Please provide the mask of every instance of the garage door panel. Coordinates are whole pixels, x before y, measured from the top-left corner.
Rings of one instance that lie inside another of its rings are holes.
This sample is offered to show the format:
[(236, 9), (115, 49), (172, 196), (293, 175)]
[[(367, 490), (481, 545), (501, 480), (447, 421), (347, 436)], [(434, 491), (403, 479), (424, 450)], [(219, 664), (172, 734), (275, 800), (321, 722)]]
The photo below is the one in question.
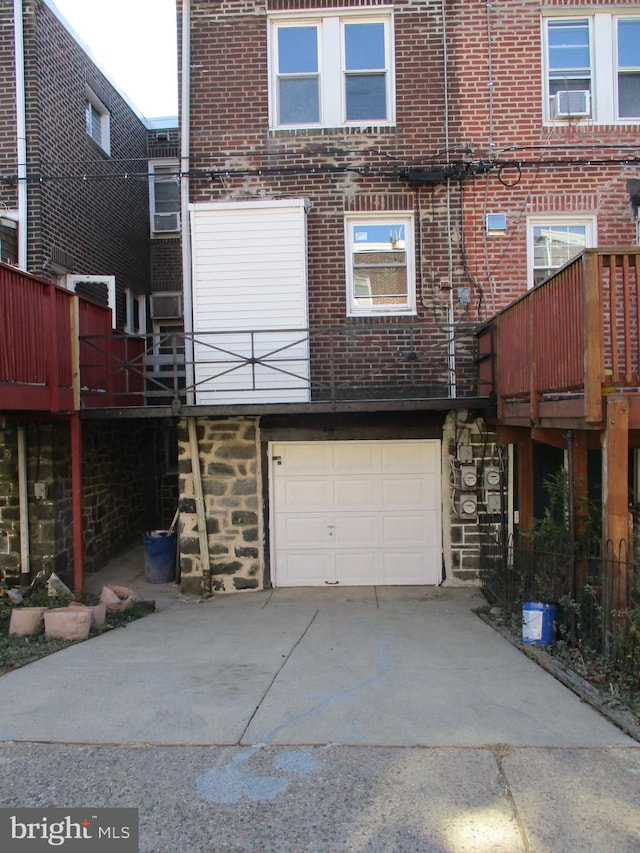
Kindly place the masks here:
[(296, 548), (305, 547), (313, 548), (318, 546), (327, 547), (329, 542), (332, 518), (308, 516), (309, 515), (291, 516), (279, 515), (276, 520), (276, 533), (277, 541), (285, 541), (288, 547)]
[(333, 454), (333, 468), (336, 473), (374, 473), (380, 470), (380, 463), (381, 457), (380, 448), (375, 446), (375, 442), (345, 442), (341, 445), (335, 444)]
[(376, 582), (379, 573), (376, 569), (376, 565), (379, 561), (380, 557), (377, 551), (370, 549), (356, 550), (347, 553), (337, 552), (335, 562), (335, 575), (342, 585), (371, 585)]
[(278, 565), (278, 586), (316, 586), (334, 582), (335, 576), (333, 555), (330, 551), (322, 550), (311, 551), (306, 549), (304, 551), (289, 551)]
[(331, 448), (324, 442), (314, 442), (311, 453), (308, 443), (302, 443), (297, 447), (297, 443), (287, 444), (275, 444), (272, 448), (272, 455), (282, 461), (276, 467), (282, 473), (298, 475), (303, 474), (320, 474), (324, 475), (333, 469)]
[(339, 477), (334, 480), (333, 495), (333, 505), (335, 510), (348, 509), (370, 509), (380, 505), (381, 498), (378, 480), (374, 477), (349, 478)]
[(403, 585), (437, 584), (440, 579), (440, 571), (439, 562), (432, 558), (428, 560), (425, 572), (425, 551), (421, 550), (405, 551), (399, 554), (395, 553), (385, 552), (381, 555), (382, 561), (382, 579), (377, 582), (381, 585), (385, 583)]
[(332, 507), (333, 501), (330, 482), (325, 478), (315, 478), (304, 477), (300, 478), (287, 478), (282, 481), (277, 498), (278, 512), (298, 512), (302, 511), (313, 512), (322, 512)]
[(389, 584), (438, 584), (441, 578), (441, 442), (426, 440), (413, 440), (312, 442), (280, 442), (270, 446), (272, 460), (273, 576), (276, 586), (321, 585), (337, 582), (346, 585)]
[(426, 528), (423, 515), (408, 516), (404, 515), (385, 515), (382, 520), (383, 540), (385, 545), (392, 544), (401, 547), (420, 545), (428, 546), (429, 541), (426, 534)]
[(403, 478), (397, 477), (383, 477), (380, 482), (381, 494), (381, 506), (386, 509), (407, 510), (422, 508), (435, 508), (436, 493), (431, 484), (422, 476), (407, 476)]
[(334, 522), (335, 540), (335, 548), (343, 547), (366, 546), (370, 547), (379, 541), (380, 520), (378, 515), (343, 515), (336, 517)]
[(435, 442), (428, 443), (424, 442), (384, 442), (381, 451), (381, 461), (382, 471), (386, 473), (410, 473), (421, 472), (434, 474), (439, 471), (440, 466), (439, 443)]

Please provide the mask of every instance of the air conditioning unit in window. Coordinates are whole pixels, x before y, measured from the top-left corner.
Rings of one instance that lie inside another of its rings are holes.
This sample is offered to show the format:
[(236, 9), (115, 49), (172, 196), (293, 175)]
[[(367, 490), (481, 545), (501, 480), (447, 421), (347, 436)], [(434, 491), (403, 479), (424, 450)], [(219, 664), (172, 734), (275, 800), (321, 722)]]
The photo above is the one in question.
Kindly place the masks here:
[(557, 92), (553, 98), (553, 110), (555, 118), (568, 118), (587, 117), (591, 115), (590, 92), (587, 90), (563, 90)]
[(177, 319), (182, 318), (183, 312), (182, 293), (178, 292), (155, 292), (150, 295), (150, 308), (151, 318), (155, 320), (162, 319)]
[(158, 213), (154, 214), (154, 233), (161, 233), (176, 232), (180, 230), (180, 214), (176, 212), (174, 213)]

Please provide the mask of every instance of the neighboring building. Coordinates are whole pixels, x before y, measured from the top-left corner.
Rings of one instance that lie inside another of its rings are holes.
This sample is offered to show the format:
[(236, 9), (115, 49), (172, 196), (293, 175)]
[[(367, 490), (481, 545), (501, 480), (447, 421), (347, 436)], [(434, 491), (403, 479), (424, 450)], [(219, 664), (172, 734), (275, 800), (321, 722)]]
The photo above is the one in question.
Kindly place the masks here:
[[(0, 66), (4, 80), (0, 95), (0, 163), (0, 259), (112, 309), (106, 331), (139, 335), (146, 333), (148, 294), (150, 290), (148, 125), (93, 62), (48, 0), (0, 0)], [(2, 296), (10, 300), (3, 309), (0, 399), (0, 568), (10, 571), (52, 568), (69, 578), (83, 557), (88, 569), (96, 569), (148, 528), (160, 526), (175, 511), (175, 473), (172, 508), (163, 509), (160, 484), (165, 450), (161, 433), (151, 421), (84, 420), (81, 436), (75, 409), (69, 402), (69, 382), (43, 406), (40, 393), (55, 373), (73, 363), (63, 316), (50, 323), (52, 303), (65, 305), (64, 294), (2, 269)], [(81, 346), (90, 363), (111, 359), (107, 377), (94, 386), (97, 397), (120, 380), (103, 324), (83, 320), (92, 307), (80, 300), (80, 328), (97, 329), (104, 334)], [(73, 520), (73, 497), (82, 489), (81, 526)], [(26, 309), (44, 311), (29, 316), (33, 327), (19, 334)], [(38, 371), (42, 346), (47, 354), (46, 378)], [(144, 341), (136, 338), (138, 350), (144, 350)], [(82, 404), (95, 407), (96, 397)], [(7, 347), (21, 354), (13, 359)]]

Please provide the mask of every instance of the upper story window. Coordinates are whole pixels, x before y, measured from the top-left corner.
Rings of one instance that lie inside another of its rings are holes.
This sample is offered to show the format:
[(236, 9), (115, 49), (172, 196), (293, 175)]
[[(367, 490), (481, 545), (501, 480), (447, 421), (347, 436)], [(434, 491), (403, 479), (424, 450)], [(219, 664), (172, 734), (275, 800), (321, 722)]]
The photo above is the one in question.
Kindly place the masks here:
[(397, 314), (416, 313), (416, 293), (414, 259), (413, 217), (400, 213), (382, 213), (346, 217), (345, 224), (346, 233), (347, 275), (347, 312), (349, 316), (362, 316), (380, 314)]
[(361, 12), (339, 15), (288, 18), (274, 15), (271, 25), (270, 56), (270, 125), (276, 128), (303, 127), (333, 127), (349, 125), (392, 124), (394, 119), (393, 41), (391, 14), (365, 14)]
[(580, 216), (568, 215), (543, 215), (529, 218), (527, 225), (528, 257), (528, 286), (531, 287), (539, 284), (554, 273), (558, 269), (586, 248), (594, 247), (596, 243), (596, 222), (594, 216)]
[(545, 119), (552, 122), (577, 121), (581, 120), (604, 124), (640, 122), (640, 16), (618, 16), (605, 11), (579, 17), (548, 18), (544, 20), (546, 102)]
[(86, 93), (85, 108), (86, 130), (88, 136), (108, 154), (110, 153), (110, 115), (108, 110), (96, 95), (91, 90), (87, 88)]
[(179, 165), (177, 161), (149, 163), (150, 177), (150, 226), (152, 236), (161, 236), (180, 232), (180, 210), (181, 206)]

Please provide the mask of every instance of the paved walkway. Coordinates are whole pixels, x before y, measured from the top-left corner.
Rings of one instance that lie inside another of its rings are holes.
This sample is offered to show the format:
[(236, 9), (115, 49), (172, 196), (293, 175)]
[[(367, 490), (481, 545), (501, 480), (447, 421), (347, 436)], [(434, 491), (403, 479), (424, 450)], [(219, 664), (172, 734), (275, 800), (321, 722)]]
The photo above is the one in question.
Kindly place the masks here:
[[(0, 784), (0, 805), (133, 806), (140, 809), (141, 851), (205, 851), (492, 851), (637, 851), (640, 847), (640, 747), (521, 653), (471, 612), (483, 601), (476, 589), (374, 588), (283, 590), (215, 597), (205, 602), (182, 599), (174, 585), (153, 585), (160, 612), (8, 674), (1, 678), (0, 762), (8, 774)], [(144, 586), (144, 579), (129, 577), (130, 585)]]

